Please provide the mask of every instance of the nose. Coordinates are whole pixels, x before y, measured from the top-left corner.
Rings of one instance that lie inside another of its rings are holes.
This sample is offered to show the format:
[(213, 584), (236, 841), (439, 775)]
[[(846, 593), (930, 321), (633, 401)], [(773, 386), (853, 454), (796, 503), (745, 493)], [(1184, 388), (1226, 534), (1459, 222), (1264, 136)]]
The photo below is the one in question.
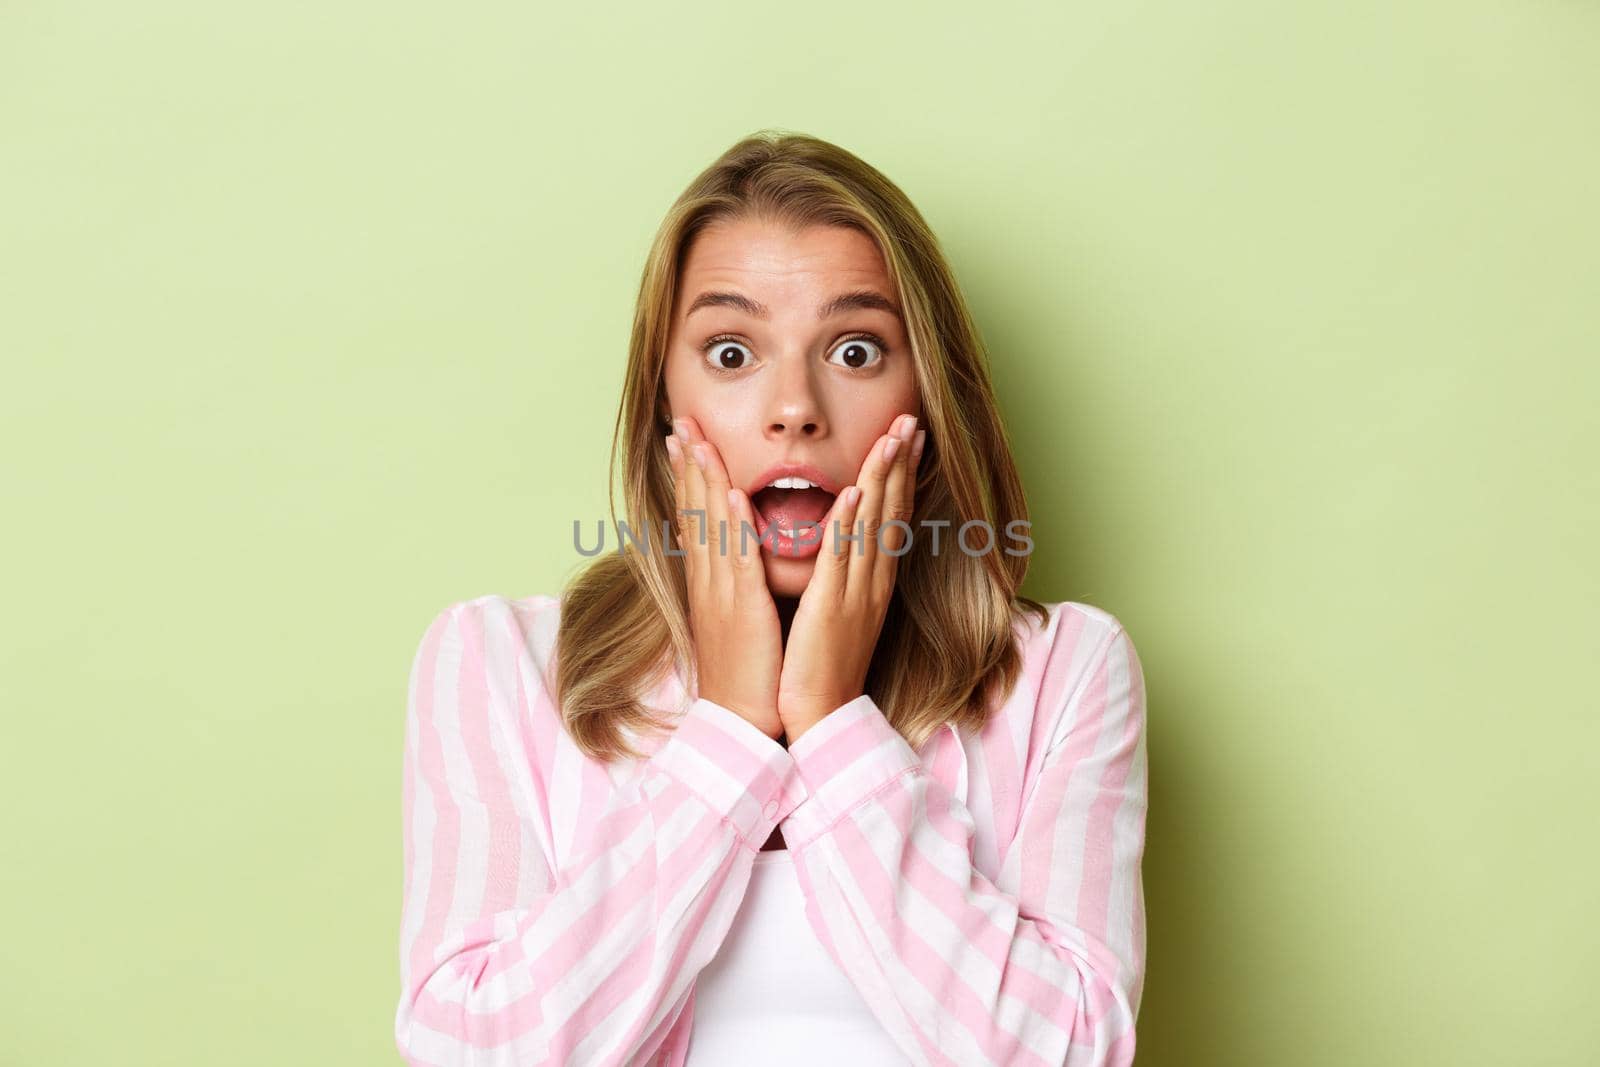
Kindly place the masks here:
[(806, 359), (780, 360), (781, 365), (770, 381), (774, 384), (768, 400), (768, 415), (766, 421), (766, 435), (771, 439), (793, 438), (813, 439), (826, 435), (827, 427), (823, 406)]

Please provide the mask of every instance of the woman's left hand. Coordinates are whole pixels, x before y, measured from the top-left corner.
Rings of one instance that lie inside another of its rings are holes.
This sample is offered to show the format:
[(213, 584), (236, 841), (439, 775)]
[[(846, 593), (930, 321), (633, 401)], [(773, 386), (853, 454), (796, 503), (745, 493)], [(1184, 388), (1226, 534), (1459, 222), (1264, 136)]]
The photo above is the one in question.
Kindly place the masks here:
[[(778, 694), (778, 712), (789, 744), (830, 713), (864, 692), (867, 673), (894, 588), (898, 558), (907, 543), (907, 528), (883, 526), (894, 519), (909, 523), (913, 513), (916, 466), (921, 454), (925, 431), (918, 431), (916, 416), (901, 414), (869, 452), (855, 485), (844, 489), (824, 519), (821, 546), (811, 578), (795, 610), (784, 651)], [(861, 541), (847, 541), (835, 531), (861, 535)]]

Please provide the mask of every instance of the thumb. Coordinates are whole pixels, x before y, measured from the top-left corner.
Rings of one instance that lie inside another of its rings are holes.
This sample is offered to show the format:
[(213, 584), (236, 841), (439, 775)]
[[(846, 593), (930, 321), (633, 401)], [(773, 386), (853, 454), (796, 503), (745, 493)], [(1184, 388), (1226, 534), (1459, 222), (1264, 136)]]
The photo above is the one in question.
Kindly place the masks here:
[(849, 538), (863, 536), (854, 527), (859, 504), (862, 493), (857, 485), (849, 485), (841, 491), (824, 520), (824, 536), (810, 585), (824, 584), (828, 590), (843, 591), (852, 553), (860, 553), (862, 542)]

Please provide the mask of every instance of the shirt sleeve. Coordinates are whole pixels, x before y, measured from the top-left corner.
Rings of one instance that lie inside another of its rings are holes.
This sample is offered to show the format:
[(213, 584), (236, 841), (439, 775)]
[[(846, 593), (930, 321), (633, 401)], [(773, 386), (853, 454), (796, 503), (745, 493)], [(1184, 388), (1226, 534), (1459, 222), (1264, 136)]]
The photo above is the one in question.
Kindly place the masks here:
[[(935, 778), (868, 695), (855, 698), (806, 731), (789, 749), (809, 794), (784, 823), (784, 836), (796, 853), (811, 926), (893, 1036), (915, 1061), (935, 1064), (1124, 1067), (1133, 1061), (1136, 1019), (1142, 990), (1145, 934), (1141, 865), (1147, 804), (1144, 687), (1139, 660), (1127, 633), (1117, 624), (1059, 708), (1037, 707), (1036, 714), (1053, 716), (1049, 746), (1026, 790), (1018, 830), (1002, 854), (999, 885), (971, 864), (974, 823), (968, 809)], [(1056, 644), (1045, 673), (1068, 670), (1069, 651)]]
[(795, 778), (792, 760), (783, 747), (735, 712), (707, 701), (696, 701), (630, 784), (602, 800), (591, 842), (556, 868), (548, 845), (550, 816), (530, 773), (528, 715), (554, 715), (546, 688), (530, 685), (522, 633), (510, 610), (492, 599), (452, 605), (431, 623), (416, 653), (409, 684), (403, 775), (404, 896), (400, 943), (401, 992), (394, 1023), (396, 1044), (407, 1063), (455, 1067), (628, 1064), (642, 1061), (659, 1048), (688, 1001), (694, 976), (711, 960), (726, 936), (749, 882), (753, 857), (787, 806), (778, 798)]

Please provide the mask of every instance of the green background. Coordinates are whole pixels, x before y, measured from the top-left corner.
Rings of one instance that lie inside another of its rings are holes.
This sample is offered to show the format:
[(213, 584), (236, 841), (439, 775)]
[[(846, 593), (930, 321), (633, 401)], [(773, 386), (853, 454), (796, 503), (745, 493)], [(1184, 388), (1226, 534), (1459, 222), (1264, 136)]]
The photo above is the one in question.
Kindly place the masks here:
[(1600, 9), (1582, 2), (1215, 2), (985, 6), (773, 5), (6, 4), (0, 17), (0, 310), (6, 559), (0, 799), (5, 808), (0, 1062), (7, 1064), (390, 1064), (397, 985), (401, 745), (407, 670), (425, 625), (453, 600), (555, 591), (576, 566), (570, 521), (604, 515), (606, 458), (641, 259), (663, 212), (692, 175), (741, 135), (766, 126), (809, 131), (857, 152), (903, 186), (940, 234), (994, 354), (993, 371), (1036, 515), (1028, 593), (1104, 606), (1129, 626), (1148, 675), (1151, 796), (1146, 863), (1150, 945), (1140, 1064), (1580, 1064), (1600, 1048), (1596, 716), (1600, 287)]

